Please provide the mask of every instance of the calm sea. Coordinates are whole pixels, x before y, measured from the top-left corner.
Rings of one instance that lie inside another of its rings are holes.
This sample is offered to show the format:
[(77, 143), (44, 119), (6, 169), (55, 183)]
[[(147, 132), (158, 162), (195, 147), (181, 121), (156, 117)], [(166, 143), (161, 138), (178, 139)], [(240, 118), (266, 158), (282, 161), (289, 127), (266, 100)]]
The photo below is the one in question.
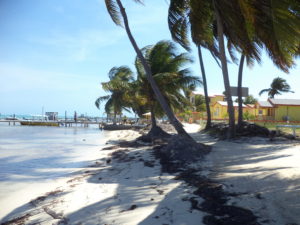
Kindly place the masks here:
[[(66, 172), (72, 171), (72, 169), (79, 168), (87, 164), (96, 157), (99, 150), (103, 144), (105, 137), (105, 133), (96, 128), (70, 127), (16, 126), (9, 126), (4, 124), (0, 124), (0, 181), (20, 179), (49, 179), (49, 177), (55, 177), (64, 176)], [(28, 176), (31, 178), (26, 178)]]
[(12, 212), (16, 207), (21, 206), (46, 190), (50, 184), (55, 183), (59, 178), (63, 178), (95, 162), (96, 159), (100, 157), (100, 150), (106, 141), (107, 137), (107, 133), (96, 128), (70, 127), (44, 127), (18, 126), (10, 126), (0, 123), (0, 205), (6, 205), (6, 207), (0, 207), (0, 218)]

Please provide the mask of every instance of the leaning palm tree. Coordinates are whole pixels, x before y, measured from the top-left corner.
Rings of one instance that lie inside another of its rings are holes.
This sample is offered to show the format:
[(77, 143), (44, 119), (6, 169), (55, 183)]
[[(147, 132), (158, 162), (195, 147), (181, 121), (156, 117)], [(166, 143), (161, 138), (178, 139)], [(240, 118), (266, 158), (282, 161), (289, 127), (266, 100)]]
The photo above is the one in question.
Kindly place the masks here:
[(286, 81), (286, 80), (279, 77), (276, 77), (272, 82), (270, 88), (264, 89), (259, 92), (259, 95), (261, 95), (266, 92), (267, 92), (269, 97), (272, 98), (274, 98), (275, 95), (281, 95), (283, 93), (287, 93), (289, 92), (294, 93), (294, 91), (291, 91), (291, 89), (289, 85)]
[[(173, 110), (183, 110), (186, 105), (190, 105), (189, 101), (183, 94), (186, 89), (191, 86), (196, 87), (201, 84), (200, 79), (193, 76), (187, 68), (184, 68), (185, 65), (192, 62), (189, 56), (185, 53), (178, 53), (176, 46), (171, 41), (161, 41), (152, 46), (148, 46), (142, 49), (143, 55), (151, 69), (155, 82), (161, 87), (160, 89), (168, 104)], [(147, 79), (145, 71), (139, 58), (137, 56), (135, 63), (137, 71), (137, 94), (143, 99), (145, 99), (144, 103), (144, 107), (148, 108), (151, 113), (152, 128), (150, 132), (156, 134), (160, 131), (156, 123), (156, 115), (162, 116), (164, 114), (162, 109), (156, 98), (156, 97)]]
[[(247, 21), (247, 26), (250, 30), (249, 34), (254, 42), (261, 46), (263, 45), (276, 66), (281, 70), (287, 73), (294, 64), (294, 57), (299, 54), (300, 25), (299, 10), (300, 10), (299, 5), (296, 1), (292, 0), (283, 1), (275, 0), (264, 0), (263, 2), (260, 0), (254, 0), (250, 1), (245, 1), (241, 2), (243, 7), (241, 7), (244, 13), (243, 14), (248, 22)], [(239, 112), (238, 124), (241, 125), (242, 121), (242, 99), (241, 95), (242, 79), (243, 63), (245, 55), (243, 51), (241, 58), (238, 79)]]
[(106, 101), (105, 107), (104, 108), (107, 115), (113, 114), (113, 123), (116, 124), (116, 116), (121, 114), (123, 110), (129, 111), (130, 103), (127, 96), (130, 86), (130, 84), (133, 80), (133, 73), (129, 68), (125, 66), (119, 67), (113, 67), (109, 72), (109, 77), (110, 81), (101, 83), (103, 90), (111, 93), (108, 95), (99, 97), (95, 102), (96, 108), (100, 109), (101, 102)]
[[(182, 125), (177, 119), (174, 114), (158, 87), (153, 78), (152, 73), (150, 67), (145, 59), (134, 38), (132, 34), (129, 26), (128, 19), (125, 9), (122, 4), (121, 0), (105, 0), (106, 7), (114, 23), (120, 26), (124, 25), (126, 32), (131, 43), (135, 51), (143, 66), (145, 73), (153, 91), (155, 94), (156, 98), (165, 112), (169, 119), (171, 123), (179, 134), (184, 136), (192, 140), (192, 139), (187, 133), (184, 129)], [(135, 0), (133, 1), (141, 3), (141, 0)]]

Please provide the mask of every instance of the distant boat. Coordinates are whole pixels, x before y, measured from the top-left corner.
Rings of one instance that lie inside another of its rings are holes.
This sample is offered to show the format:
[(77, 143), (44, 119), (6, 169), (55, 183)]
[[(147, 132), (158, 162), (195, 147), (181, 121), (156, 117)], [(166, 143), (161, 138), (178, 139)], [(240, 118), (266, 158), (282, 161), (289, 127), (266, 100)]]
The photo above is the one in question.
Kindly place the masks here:
[(104, 129), (102, 130), (122, 130), (137, 129), (141, 129), (147, 126), (145, 125), (120, 125), (108, 124), (104, 124), (102, 128)]
[(58, 127), (59, 125), (59, 123), (57, 122), (41, 121), (21, 121), (20, 123), (21, 125), (34, 126), (53, 126)]

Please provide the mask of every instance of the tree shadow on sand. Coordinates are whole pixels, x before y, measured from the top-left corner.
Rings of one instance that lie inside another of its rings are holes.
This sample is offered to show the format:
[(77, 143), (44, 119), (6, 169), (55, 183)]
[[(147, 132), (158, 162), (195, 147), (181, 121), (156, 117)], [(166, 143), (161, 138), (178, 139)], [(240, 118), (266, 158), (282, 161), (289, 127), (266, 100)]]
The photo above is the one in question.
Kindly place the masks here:
[[(249, 220), (242, 223), (246, 225), (263, 224), (296, 224), (297, 215), (291, 215), (295, 212), (300, 210), (300, 203), (293, 201), (284, 201), (284, 205), (273, 209), (274, 215), (269, 215), (263, 207), (271, 207), (275, 205), (266, 205), (266, 201), (279, 201), (283, 198), (288, 200), (300, 195), (300, 180), (298, 176), (288, 179), (275, 175), (278, 170), (289, 170), (291, 166), (281, 165), (270, 167), (264, 167), (261, 163), (292, 157), (286, 150), (290, 145), (272, 145), (272, 151), (269, 146), (255, 146), (255, 148), (250, 144), (223, 142), (212, 143), (214, 139), (210, 139), (204, 135), (200, 140), (204, 143), (211, 143), (214, 148), (204, 161), (194, 162), (202, 167), (202, 172), (213, 179), (208, 179), (199, 173), (199, 168), (195, 169), (181, 170), (179, 168), (169, 171), (175, 174), (171, 177), (167, 170), (162, 170), (154, 156), (151, 147), (128, 148), (116, 149), (112, 148), (107, 150), (110, 156), (102, 160), (86, 178), (89, 184), (93, 184), (95, 193), (85, 193), (90, 198), (85, 207), (77, 209), (67, 215), (63, 215), (62, 219), (55, 219), (58, 224), (134, 224), (144, 225), (157, 224), (206, 224), (210, 225), (241, 224), (239, 220), (248, 216)], [(74, 190), (70, 189), (65, 193), (60, 193), (56, 200), (63, 198)], [(265, 185), (260, 185), (256, 191), (247, 188), (257, 184), (265, 181)], [(275, 221), (275, 213), (281, 213), (284, 217), (282, 221)], [(245, 176), (243, 186), (238, 186), (237, 179)], [(232, 173), (232, 177), (223, 177), (222, 174)], [(58, 205), (53, 204), (52, 211), (59, 209)], [(233, 151), (233, 154), (222, 154), (226, 151)], [(17, 209), (7, 217), (12, 218)], [(232, 144), (240, 147), (232, 149)], [(76, 180), (69, 185), (77, 185)], [(272, 197), (280, 194), (281, 198)], [(238, 213), (241, 217), (234, 217)], [(39, 221), (33, 221), (29, 219), (30, 223)], [(236, 184), (239, 189), (234, 189)], [(26, 215), (27, 211), (22, 214)], [(254, 216), (251, 211), (255, 212)]]

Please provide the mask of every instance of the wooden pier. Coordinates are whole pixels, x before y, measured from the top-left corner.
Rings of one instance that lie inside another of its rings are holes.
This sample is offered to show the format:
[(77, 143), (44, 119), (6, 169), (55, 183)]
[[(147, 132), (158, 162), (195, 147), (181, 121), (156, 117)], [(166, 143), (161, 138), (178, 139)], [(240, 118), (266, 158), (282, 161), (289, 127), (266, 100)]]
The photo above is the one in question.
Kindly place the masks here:
[(27, 120), (0, 120), (1, 123), (8, 123), (8, 125), (19, 125), (38, 126), (63, 126), (67, 127), (78, 126), (78, 125), (82, 127), (89, 127), (89, 125), (94, 124), (98, 125), (99, 129), (103, 129), (103, 128), (105, 125), (106, 124), (102, 122), (90, 121), (66, 121), (62, 120), (56, 121), (45, 121)]

